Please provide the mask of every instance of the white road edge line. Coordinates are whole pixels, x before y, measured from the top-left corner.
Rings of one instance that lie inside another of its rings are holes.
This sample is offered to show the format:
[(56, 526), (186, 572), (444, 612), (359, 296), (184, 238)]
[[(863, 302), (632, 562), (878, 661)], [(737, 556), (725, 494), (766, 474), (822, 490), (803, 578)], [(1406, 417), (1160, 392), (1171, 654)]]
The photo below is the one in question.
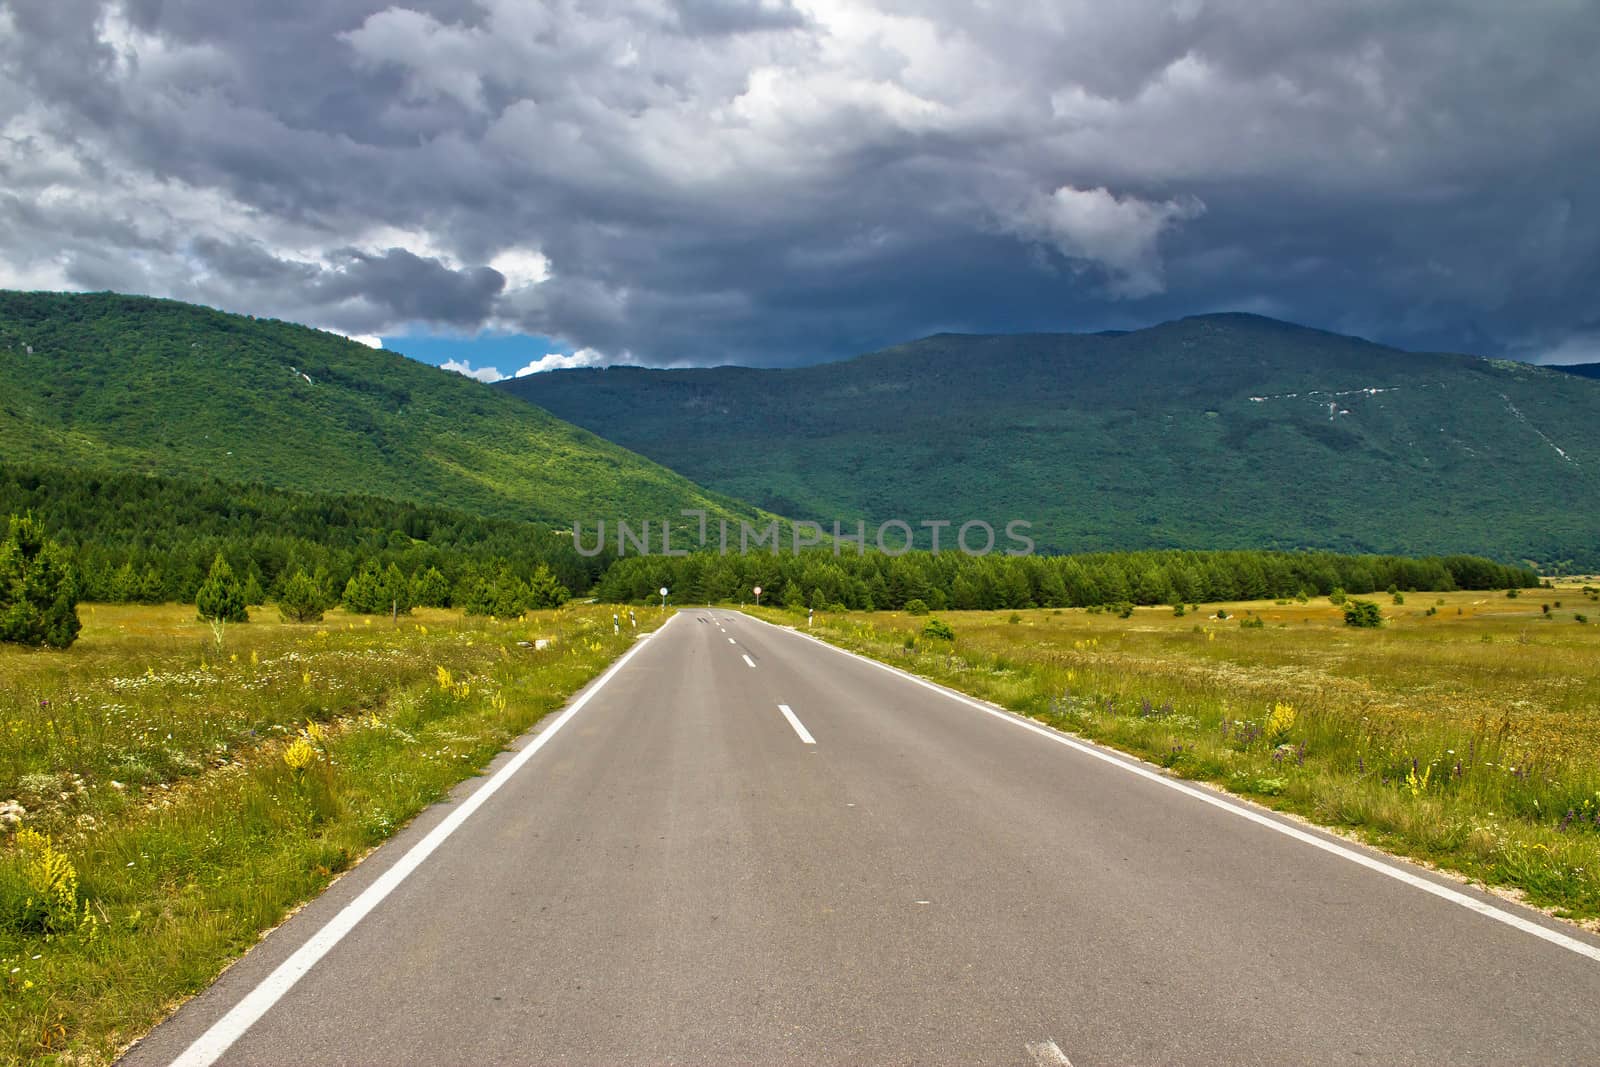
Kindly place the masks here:
[[(561, 714), (422, 839), (328, 922), (174, 1060), (173, 1067), (210, 1067), (354, 927), (371, 912), (522, 767), (613, 678), (648, 641), (642, 638), (581, 694)], [(658, 634), (680, 616), (674, 614), (653, 633)]]
[(1105, 751), (996, 706), (989, 705), (911, 673), (794, 630), (758, 619), (754, 620), (891, 673), (986, 714), (1229, 813), (1413, 887), (1589, 959), (1600, 962), (1600, 948), (1412, 872), (1275, 819), (1197, 787), (1130, 762), (1134, 757)]
[(1038, 1067), (1072, 1067), (1070, 1061), (1053, 1040), (1026, 1043), (1026, 1049)]
[(793, 728), (803, 743), (813, 745), (817, 743), (789, 706), (785, 704), (779, 704), (778, 708)]
[(748, 654), (744, 654), (742, 657), (745, 663), (751, 668), (755, 668), (757, 666)]

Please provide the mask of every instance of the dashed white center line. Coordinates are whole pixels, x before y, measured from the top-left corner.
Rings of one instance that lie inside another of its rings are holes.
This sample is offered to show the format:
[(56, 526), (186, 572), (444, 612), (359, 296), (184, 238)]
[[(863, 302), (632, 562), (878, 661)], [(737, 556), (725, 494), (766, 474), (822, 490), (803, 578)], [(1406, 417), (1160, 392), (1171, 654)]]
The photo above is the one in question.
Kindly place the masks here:
[(755, 668), (756, 665), (749, 655), (746, 654), (742, 657), (749, 668)]
[(1027, 1043), (1026, 1049), (1038, 1067), (1071, 1067), (1070, 1061), (1052, 1039), (1044, 1041)]
[(736, 644), (736, 640), (730, 637), (728, 640), (730, 644)]
[(815, 740), (788, 705), (779, 703), (778, 707), (780, 711), (788, 721), (804, 744), (816, 744)]

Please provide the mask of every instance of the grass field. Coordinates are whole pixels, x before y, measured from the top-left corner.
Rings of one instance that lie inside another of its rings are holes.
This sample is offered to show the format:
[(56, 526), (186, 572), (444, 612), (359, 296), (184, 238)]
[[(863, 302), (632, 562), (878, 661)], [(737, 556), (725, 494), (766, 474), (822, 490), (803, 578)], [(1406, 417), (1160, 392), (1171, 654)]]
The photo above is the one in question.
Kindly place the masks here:
[[(1405, 594), (1403, 605), (1378, 595), (1386, 621), (1381, 629), (1352, 629), (1328, 600), (1211, 605), (1179, 617), (1170, 607), (1137, 609), (1127, 618), (1077, 609), (938, 614), (956, 635), (951, 641), (923, 633), (929, 619), (897, 613), (818, 615), (816, 635), (1204, 781), (1494, 886), (1514, 891), (1557, 914), (1581, 920), (1600, 918), (1600, 608), (1595, 594), (1574, 583), (1508, 598), (1504, 593)], [(803, 617), (763, 610), (770, 620), (805, 626)]]
[[(321, 624), (285, 625), (269, 610), (218, 635), (187, 607), (83, 606), (83, 637), (66, 653), (0, 646), (0, 871), (0, 1062), (105, 1063), (183, 998), (205, 987), (227, 962), (455, 783), (471, 774), (624, 651), (632, 634), (612, 635), (611, 608), (575, 606), (502, 622), (425, 609), (397, 622), (332, 614)], [(656, 624), (655, 613), (640, 612), (640, 626)]]

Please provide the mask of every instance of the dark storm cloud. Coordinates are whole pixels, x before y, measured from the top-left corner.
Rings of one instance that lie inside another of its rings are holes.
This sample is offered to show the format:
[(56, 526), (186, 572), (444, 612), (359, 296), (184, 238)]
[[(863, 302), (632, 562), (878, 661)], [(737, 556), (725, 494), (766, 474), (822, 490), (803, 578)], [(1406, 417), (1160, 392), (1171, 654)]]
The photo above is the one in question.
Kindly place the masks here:
[(1407, 345), (1570, 360), (1595, 358), (1600, 287), (1600, 5), (1339, 2), (1278, 5), (1208, 0), (1104, 5), (1040, 0), (977, 7), (952, 0), (568, 0), (540, 4), (509, 0), (244, 0), (0, 0), (0, 284), (140, 290), (367, 334), (421, 328), (522, 330), (643, 362), (786, 362), (835, 356), (939, 330), (1098, 329), (1223, 308), (1244, 308)]

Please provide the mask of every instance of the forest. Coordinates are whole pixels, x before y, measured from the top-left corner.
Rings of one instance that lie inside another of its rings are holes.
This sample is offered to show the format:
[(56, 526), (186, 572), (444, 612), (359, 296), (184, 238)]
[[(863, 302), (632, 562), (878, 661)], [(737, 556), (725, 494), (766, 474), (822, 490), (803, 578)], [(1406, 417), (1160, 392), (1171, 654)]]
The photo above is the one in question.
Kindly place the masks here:
[(0, 524), (9, 515), (32, 514), (66, 555), (76, 574), (79, 599), (99, 602), (192, 603), (218, 553), (224, 557), (245, 588), (250, 603), (276, 600), (289, 576), (303, 570), (334, 600), (366, 564), (419, 579), (436, 570), (447, 592), (417, 601), (449, 606), (455, 590), (485, 573), (498, 574), (503, 568), (529, 581), (543, 564), (567, 590), (588, 590), (609, 563), (609, 553), (586, 559), (573, 550), (571, 536), (543, 526), (364, 496), (303, 493), (261, 486), (127, 474), (111, 474), (0, 464)]

